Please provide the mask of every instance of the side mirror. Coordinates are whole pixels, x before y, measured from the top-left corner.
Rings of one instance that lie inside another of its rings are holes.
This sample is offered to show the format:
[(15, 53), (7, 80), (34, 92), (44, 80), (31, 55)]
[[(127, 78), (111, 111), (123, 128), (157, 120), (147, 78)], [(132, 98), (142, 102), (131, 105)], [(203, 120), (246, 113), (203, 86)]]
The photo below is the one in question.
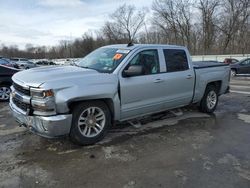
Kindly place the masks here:
[(140, 65), (132, 65), (128, 67), (128, 69), (123, 71), (123, 76), (126, 77), (138, 76), (143, 74), (143, 67)]

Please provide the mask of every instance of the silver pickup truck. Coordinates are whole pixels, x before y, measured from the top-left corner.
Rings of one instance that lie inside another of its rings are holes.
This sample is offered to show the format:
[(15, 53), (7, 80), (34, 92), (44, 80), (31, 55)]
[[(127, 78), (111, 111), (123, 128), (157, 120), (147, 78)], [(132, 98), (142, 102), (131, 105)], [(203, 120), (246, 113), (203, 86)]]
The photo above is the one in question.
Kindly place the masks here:
[(10, 107), (16, 120), (23, 126), (28, 128), (35, 133), (45, 137), (55, 137), (68, 134), (73, 142), (83, 145), (92, 144), (102, 139), (105, 135), (109, 127), (116, 122), (126, 121), (159, 112), (192, 104), (197, 104), (202, 112), (211, 113), (215, 110), (218, 102), (218, 96), (227, 92), (229, 87), (230, 73), (230, 66), (218, 63), (202, 63), (193, 65), (188, 51), (185, 47), (168, 45), (113, 45), (101, 47), (75, 63), (75, 66), (65, 66), (41, 67), (19, 72), (12, 77), (13, 83), (11, 88)]

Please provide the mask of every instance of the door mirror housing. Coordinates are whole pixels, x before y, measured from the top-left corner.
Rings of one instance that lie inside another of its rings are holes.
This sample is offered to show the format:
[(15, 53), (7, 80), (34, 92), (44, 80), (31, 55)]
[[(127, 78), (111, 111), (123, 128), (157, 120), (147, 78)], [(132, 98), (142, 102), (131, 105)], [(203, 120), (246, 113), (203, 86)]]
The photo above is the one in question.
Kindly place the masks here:
[(138, 76), (143, 75), (143, 69), (142, 65), (133, 65), (129, 66), (127, 70), (124, 70), (122, 75), (124, 76), (122, 77), (127, 77)]

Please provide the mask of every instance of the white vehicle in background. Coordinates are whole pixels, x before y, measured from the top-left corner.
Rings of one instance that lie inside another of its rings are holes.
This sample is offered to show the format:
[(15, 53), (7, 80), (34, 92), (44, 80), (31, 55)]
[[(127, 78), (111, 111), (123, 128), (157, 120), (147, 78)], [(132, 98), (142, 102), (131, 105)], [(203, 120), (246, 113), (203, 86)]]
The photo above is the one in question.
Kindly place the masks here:
[(11, 58), (10, 60), (17, 65), (19, 69), (28, 69), (36, 67), (36, 64), (32, 63), (32, 62), (25, 58)]

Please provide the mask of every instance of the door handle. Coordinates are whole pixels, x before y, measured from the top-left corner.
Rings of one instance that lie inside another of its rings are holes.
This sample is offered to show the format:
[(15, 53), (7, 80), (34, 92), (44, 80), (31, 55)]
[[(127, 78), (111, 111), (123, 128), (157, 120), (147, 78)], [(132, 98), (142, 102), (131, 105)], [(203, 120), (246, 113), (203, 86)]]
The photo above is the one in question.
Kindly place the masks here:
[(186, 79), (190, 79), (194, 77), (191, 75), (187, 75)]
[(157, 79), (153, 81), (155, 82), (153, 83), (159, 83), (164, 81), (161, 79)]

